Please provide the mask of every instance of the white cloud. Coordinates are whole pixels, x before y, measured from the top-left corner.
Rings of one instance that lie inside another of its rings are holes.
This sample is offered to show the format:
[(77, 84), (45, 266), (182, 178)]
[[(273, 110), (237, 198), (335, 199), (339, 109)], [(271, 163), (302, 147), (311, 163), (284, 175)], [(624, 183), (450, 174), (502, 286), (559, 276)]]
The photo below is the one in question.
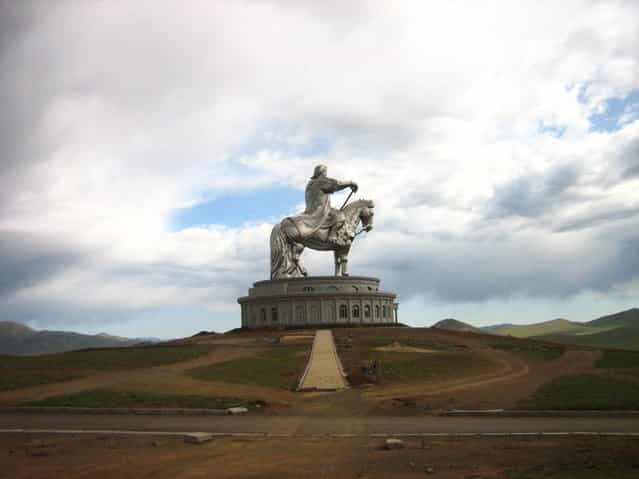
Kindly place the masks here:
[[(10, 300), (17, 310), (31, 302), (92, 311), (127, 311), (197, 303), (216, 311), (233, 309), (235, 296), (268, 274), (268, 224), (169, 231), (174, 209), (194, 204), (205, 195), (245, 190), (272, 183), (302, 187), (316, 162), (327, 163), (331, 174), (359, 181), (361, 196), (377, 200), (377, 230), (353, 250), (352, 272), (377, 271), (404, 295), (445, 295), (451, 302), (526, 294), (546, 297), (613, 288), (637, 276), (620, 262), (625, 247), (636, 247), (637, 165), (632, 149), (639, 136), (638, 123), (620, 117), (618, 132), (591, 132), (589, 118), (612, 96), (622, 96), (639, 87), (639, 8), (635, 2), (443, 2), (439, 3), (327, 2), (71, 2), (40, 4), (6, 18), (21, 19), (2, 41), (0, 78), (7, 117), (16, 119), (0, 128), (7, 155), (0, 207), (0, 231), (63, 238), (69, 251), (82, 251), (82, 263), (64, 269), (54, 268), (29, 286), (17, 281)], [(327, 271), (330, 259), (308, 254), (312, 266)], [(322, 147), (302, 151), (320, 139)], [(613, 227), (619, 236), (604, 236)]]

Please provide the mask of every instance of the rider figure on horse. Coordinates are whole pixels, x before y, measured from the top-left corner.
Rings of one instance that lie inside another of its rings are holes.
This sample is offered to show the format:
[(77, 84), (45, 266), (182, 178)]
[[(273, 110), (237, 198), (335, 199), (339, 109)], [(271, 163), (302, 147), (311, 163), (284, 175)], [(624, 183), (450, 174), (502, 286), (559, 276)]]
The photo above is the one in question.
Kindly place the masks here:
[(321, 228), (329, 228), (327, 241), (334, 243), (338, 242), (337, 233), (344, 223), (345, 219), (343, 212), (331, 207), (330, 194), (350, 187), (354, 193), (358, 188), (357, 183), (350, 181), (343, 182), (327, 177), (327, 167), (323, 165), (317, 165), (305, 189), (306, 210), (301, 214), (291, 218), (303, 238), (308, 238)]

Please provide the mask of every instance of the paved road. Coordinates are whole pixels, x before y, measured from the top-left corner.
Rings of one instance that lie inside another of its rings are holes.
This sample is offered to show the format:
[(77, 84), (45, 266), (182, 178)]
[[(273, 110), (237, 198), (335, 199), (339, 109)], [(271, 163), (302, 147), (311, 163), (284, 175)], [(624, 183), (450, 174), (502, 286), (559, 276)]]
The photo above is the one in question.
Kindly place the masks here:
[(305, 417), (275, 416), (153, 416), (23, 413), (0, 413), (0, 429), (43, 429), (165, 431), (193, 431), (227, 433), (267, 433), (293, 435), (355, 434), (360, 435), (389, 433), (394, 434), (441, 433), (522, 433), (557, 432), (639, 432), (639, 417), (627, 418), (534, 418), (418, 417)]
[(347, 384), (335, 348), (332, 332), (329, 330), (318, 330), (315, 334), (312, 351), (307, 368), (301, 382), (300, 389), (305, 390), (336, 390), (346, 388)]

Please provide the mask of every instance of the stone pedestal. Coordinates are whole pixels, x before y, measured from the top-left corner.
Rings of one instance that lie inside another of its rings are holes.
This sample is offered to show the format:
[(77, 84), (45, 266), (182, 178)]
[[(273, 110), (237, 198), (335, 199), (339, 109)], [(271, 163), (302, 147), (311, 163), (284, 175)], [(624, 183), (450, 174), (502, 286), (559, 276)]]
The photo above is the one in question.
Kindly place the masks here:
[(398, 303), (395, 302), (396, 294), (379, 290), (380, 280), (376, 278), (355, 276), (344, 277), (340, 276), (319, 276), (314, 277), (269, 280), (256, 282), (246, 296), (238, 298), (238, 302), (241, 306), (242, 327), (253, 329), (321, 325), (332, 325), (397, 323)]

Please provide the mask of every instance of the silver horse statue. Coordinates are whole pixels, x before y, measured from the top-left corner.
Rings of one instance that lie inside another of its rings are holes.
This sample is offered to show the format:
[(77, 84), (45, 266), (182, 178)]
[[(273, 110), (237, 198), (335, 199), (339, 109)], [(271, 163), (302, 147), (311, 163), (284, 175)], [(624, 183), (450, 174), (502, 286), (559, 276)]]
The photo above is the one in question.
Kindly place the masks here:
[[(323, 165), (318, 165), (306, 188), (306, 210), (300, 215), (285, 218), (273, 228), (270, 239), (271, 259), (271, 279), (307, 276), (307, 271), (300, 263), (300, 255), (306, 247), (316, 250), (334, 252), (335, 276), (348, 276), (348, 256), (353, 241), (361, 233), (373, 229), (374, 203), (369, 200), (358, 200), (346, 205), (351, 196), (358, 188), (356, 183), (340, 181), (327, 177), (327, 168)], [(330, 207), (330, 194), (348, 187), (353, 190), (340, 210)]]
[(373, 226), (373, 202), (369, 200), (359, 200), (351, 203), (343, 208), (344, 222), (336, 232), (336, 241), (328, 241), (329, 226), (319, 228), (313, 235), (303, 238), (291, 218), (284, 219), (272, 229), (270, 240), (271, 256), (271, 279), (307, 276), (307, 270), (299, 263), (300, 256), (305, 247), (317, 250), (334, 252), (335, 276), (348, 276), (348, 255), (353, 241), (357, 235), (364, 231), (370, 231)]

